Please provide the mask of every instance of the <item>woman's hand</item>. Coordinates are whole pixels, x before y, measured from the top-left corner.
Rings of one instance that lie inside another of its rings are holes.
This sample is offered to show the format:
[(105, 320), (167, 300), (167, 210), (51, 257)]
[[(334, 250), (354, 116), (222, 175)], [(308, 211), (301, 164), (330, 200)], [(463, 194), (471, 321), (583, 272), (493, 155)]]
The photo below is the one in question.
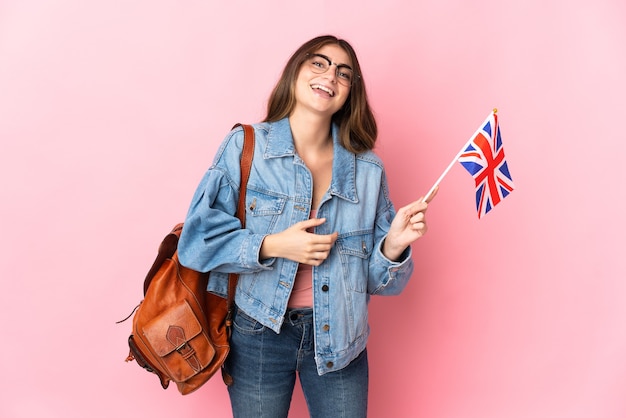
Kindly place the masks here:
[(280, 257), (289, 259), (300, 263), (318, 266), (327, 258), (338, 236), (337, 232), (326, 235), (320, 235), (306, 231), (324, 223), (324, 218), (319, 219), (315, 218), (300, 222), (279, 233), (266, 236), (261, 246), (260, 253), (260, 258), (265, 259), (275, 257)]
[(382, 249), (383, 254), (389, 259), (393, 261), (397, 261), (407, 247), (412, 243), (427, 233), (426, 213), (429, 203), (437, 193), (438, 187), (425, 202), (422, 198), (403, 207), (398, 210), (392, 222)]

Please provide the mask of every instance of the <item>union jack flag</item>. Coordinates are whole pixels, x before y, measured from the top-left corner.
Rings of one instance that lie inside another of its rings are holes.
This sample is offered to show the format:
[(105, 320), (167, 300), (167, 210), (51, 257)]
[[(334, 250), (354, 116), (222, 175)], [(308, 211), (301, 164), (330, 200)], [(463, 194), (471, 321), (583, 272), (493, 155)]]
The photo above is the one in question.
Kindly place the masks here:
[(493, 112), (486, 120), (476, 133), (458, 159), (465, 169), (474, 177), (476, 188), (476, 205), (479, 219), (504, 199), (515, 188), (505, 158), (497, 115)]

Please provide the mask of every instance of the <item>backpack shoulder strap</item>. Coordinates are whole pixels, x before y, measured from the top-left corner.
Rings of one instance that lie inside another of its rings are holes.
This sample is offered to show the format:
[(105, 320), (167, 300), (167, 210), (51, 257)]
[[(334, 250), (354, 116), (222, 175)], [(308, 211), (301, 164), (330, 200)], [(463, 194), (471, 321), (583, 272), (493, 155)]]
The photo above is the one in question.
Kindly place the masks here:
[[(236, 214), (240, 221), (243, 229), (245, 226), (245, 209), (247, 185), (251, 170), (255, 144), (255, 134), (254, 127), (250, 125), (236, 124), (233, 129), (242, 125), (244, 132), (244, 142), (241, 160), (241, 180), (237, 210)], [(228, 309), (226, 320), (227, 327), (230, 328), (232, 321), (232, 314), (234, 303), (234, 297), (238, 280), (238, 274), (229, 273), (228, 294), (228, 301), (227, 305)]]
[(251, 125), (236, 124), (233, 128), (240, 126), (243, 127), (244, 133), (244, 142), (240, 165), (241, 175), (241, 181), (237, 211), (237, 216), (240, 220), (242, 224), (242, 227), (245, 227), (245, 203), (247, 183), (250, 175), (255, 145), (255, 134), (254, 127)]

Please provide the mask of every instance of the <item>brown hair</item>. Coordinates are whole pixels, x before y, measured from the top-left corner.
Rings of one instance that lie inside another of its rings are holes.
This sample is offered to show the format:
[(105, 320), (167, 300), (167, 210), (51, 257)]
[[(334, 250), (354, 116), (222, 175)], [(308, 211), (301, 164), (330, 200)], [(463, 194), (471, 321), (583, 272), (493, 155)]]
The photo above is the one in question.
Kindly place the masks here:
[(353, 153), (358, 153), (373, 149), (377, 136), (377, 127), (375, 119), (368, 102), (365, 86), (356, 54), (351, 45), (346, 41), (331, 35), (325, 35), (314, 38), (303, 44), (291, 57), (287, 63), (279, 80), (273, 90), (268, 101), (266, 122), (276, 121), (289, 116), (295, 105), (295, 82), (300, 68), (307, 58), (307, 54), (313, 53), (328, 44), (336, 44), (346, 51), (350, 58), (355, 75), (350, 90), (350, 95), (340, 110), (333, 115), (332, 121), (339, 126), (339, 138), (342, 146)]

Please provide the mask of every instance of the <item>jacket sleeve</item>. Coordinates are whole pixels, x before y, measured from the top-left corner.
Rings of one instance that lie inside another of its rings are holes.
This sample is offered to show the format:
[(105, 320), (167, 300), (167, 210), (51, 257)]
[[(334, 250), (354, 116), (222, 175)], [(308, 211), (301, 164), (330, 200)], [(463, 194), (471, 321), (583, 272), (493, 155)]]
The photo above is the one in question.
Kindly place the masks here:
[(382, 172), (381, 187), (379, 193), (376, 224), (375, 227), (375, 246), (370, 259), (370, 263), (368, 285), (368, 291), (370, 294), (383, 295), (396, 295), (402, 292), (406, 286), (413, 272), (414, 266), (412, 258), (412, 250), (410, 246), (405, 250), (398, 261), (392, 261), (385, 257), (382, 251), (383, 243), (386, 238), (392, 221), (396, 214), (395, 209), (389, 197), (388, 188), (384, 172)]
[(204, 175), (193, 196), (185, 221), (178, 246), (179, 261), (186, 267), (203, 272), (241, 273), (269, 269), (270, 260), (265, 264), (259, 262), (259, 252), (264, 236), (242, 228), (241, 223), (235, 215), (239, 195), (240, 175), (240, 160), (243, 143), (243, 135), (240, 127), (229, 135), (219, 149), (213, 164)]

